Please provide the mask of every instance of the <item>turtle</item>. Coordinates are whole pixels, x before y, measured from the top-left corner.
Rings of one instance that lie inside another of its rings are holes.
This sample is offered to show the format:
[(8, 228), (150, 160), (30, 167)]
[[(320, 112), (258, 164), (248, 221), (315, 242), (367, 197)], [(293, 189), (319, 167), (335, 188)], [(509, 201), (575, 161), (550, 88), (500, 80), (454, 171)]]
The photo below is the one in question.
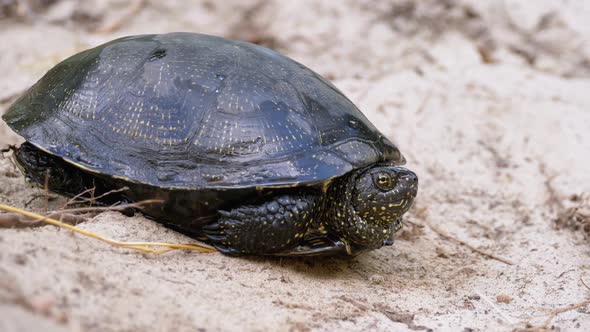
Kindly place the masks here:
[(398, 148), (370, 122), (356, 106), (336, 87), (311, 69), (275, 51), (252, 43), (195, 33), (179, 32), (123, 37), (73, 55), (55, 66), (10, 106), (2, 119), (26, 141), (13, 151), (17, 165), (30, 182), (47, 185), (51, 191), (73, 196), (89, 188), (118, 201), (136, 202), (148, 199), (161, 200), (144, 207), (141, 212), (164, 225), (210, 244), (225, 255), (266, 255), (289, 256), (354, 255), (393, 243), (393, 234), (402, 227), (402, 217), (412, 204), (417, 193), (418, 179), (415, 173), (403, 167), (405, 159)]

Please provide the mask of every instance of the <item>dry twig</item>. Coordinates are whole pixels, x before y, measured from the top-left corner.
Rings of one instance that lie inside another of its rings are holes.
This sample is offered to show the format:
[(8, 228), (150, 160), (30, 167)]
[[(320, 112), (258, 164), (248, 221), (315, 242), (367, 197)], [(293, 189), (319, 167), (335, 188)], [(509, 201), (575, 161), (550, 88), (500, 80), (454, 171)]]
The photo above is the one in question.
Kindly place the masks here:
[(130, 21), (133, 17), (137, 15), (146, 4), (147, 0), (136, 0), (128, 6), (122, 15), (113, 21), (98, 28), (95, 32), (102, 34), (106, 34), (113, 33), (121, 28), (126, 22)]
[[(553, 320), (559, 315), (566, 312), (584, 307), (590, 304), (590, 298), (581, 302), (573, 304), (560, 308), (552, 310), (549, 315), (541, 326), (533, 326), (522, 329), (515, 329), (515, 331), (520, 332), (538, 332), (553, 331), (554, 329), (550, 325)], [(590, 291), (590, 287), (586, 283), (582, 277), (580, 280), (585, 287)]]
[[(59, 221), (71, 225), (75, 225), (84, 221), (86, 221), (88, 216), (83, 216), (77, 215), (83, 213), (92, 213), (93, 216), (101, 212), (112, 211), (122, 211), (130, 209), (140, 209), (145, 205), (155, 203), (161, 203), (161, 200), (146, 200), (135, 203), (131, 203), (122, 205), (102, 206), (99, 207), (95, 206), (66, 209), (62, 208), (42, 214), (44, 218), (59, 218)], [(32, 220), (19, 213), (5, 213), (0, 215), (0, 228), (10, 228), (14, 227), (18, 228), (33, 227), (43, 224), (44, 219), (34, 219)]]
[[(16, 213), (4, 213), (0, 215), (0, 228), (22, 228), (33, 227), (42, 225), (41, 219), (32, 220), (20, 214)], [(82, 222), (88, 218), (82, 216), (66, 213), (62, 213), (58, 214), (56, 213), (50, 217), (59, 218), (59, 221), (70, 225), (75, 225)]]
[[(59, 210), (64, 210), (67, 206), (75, 204), (84, 203), (94, 204), (101, 199), (110, 195), (130, 189), (126, 186), (118, 189), (111, 190), (100, 195), (95, 197), (94, 195), (96, 187), (89, 188), (73, 197), (64, 204)], [(90, 198), (81, 197), (86, 194), (90, 194)]]
[(540, 164), (539, 169), (541, 173), (545, 178), (544, 182), (547, 192), (548, 196), (546, 202), (547, 206), (549, 206), (553, 211), (553, 212), (557, 211), (558, 212), (563, 210), (564, 206), (561, 200), (558, 192), (555, 188), (552, 181), (556, 178), (557, 174), (549, 175), (548, 173), (545, 164)]
[(133, 203), (119, 205), (105, 206), (94, 206), (78, 208), (74, 208), (58, 210), (49, 213), (80, 213), (95, 212), (118, 211), (122, 211), (130, 209), (142, 209), (145, 205), (152, 204), (157, 204), (162, 203), (162, 200), (153, 199), (151, 200), (145, 200)]
[(561, 308), (553, 310), (550, 314), (550, 315), (546, 320), (543, 326), (544, 328), (549, 329), (552, 321), (554, 319), (560, 314), (566, 312), (580, 308), (590, 304), (590, 299), (584, 301)]
[(424, 221), (425, 224), (429, 226), (432, 230), (440, 236), (446, 239), (457, 243), (466, 247), (479, 254), (487, 257), (504, 263), (510, 265), (515, 265), (512, 261), (484, 251), (478, 248), (477, 248), (470, 244), (447, 233), (439, 228), (428, 222)]
[(541, 326), (535, 326), (529, 327), (522, 329), (517, 329), (514, 331), (521, 332), (538, 332), (553, 331), (554, 329), (550, 326), (552, 321), (560, 314), (573, 310), (581, 308), (585, 306), (590, 305), (590, 299), (584, 301), (551, 311), (549, 316)]
[(59, 208), (59, 210), (64, 209), (68, 206), (77, 203), (78, 199), (87, 194), (90, 194), (92, 200), (93, 196), (94, 198), (95, 187), (92, 187), (81, 192), (71, 198)]
[[(45, 216), (30, 212), (10, 206), (2, 204), (0, 204), (0, 210), (15, 213), (53, 225), (58, 227), (65, 228), (77, 233), (96, 239), (121, 248), (132, 249), (144, 252), (159, 254), (174, 250), (183, 249), (188, 249), (203, 252), (215, 252), (216, 250), (209, 245), (197, 243), (191, 244), (178, 244), (155, 242), (122, 242), (110, 239), (102, 236), (76, 227)], [(153, 203), (162, 201), (150, 200), (151, 201), (146, 201), (134, 203), (137, 207), (137, 204), (148, 204), (145, 202)], [(154, 249), (149, 247), (164, 247), (164, 249)], [(83, 210), (84, 208), (79, 209), (70, 209), (73, 210)], [(128, 207), (134, 204), (130, 204), (123, 207)]]

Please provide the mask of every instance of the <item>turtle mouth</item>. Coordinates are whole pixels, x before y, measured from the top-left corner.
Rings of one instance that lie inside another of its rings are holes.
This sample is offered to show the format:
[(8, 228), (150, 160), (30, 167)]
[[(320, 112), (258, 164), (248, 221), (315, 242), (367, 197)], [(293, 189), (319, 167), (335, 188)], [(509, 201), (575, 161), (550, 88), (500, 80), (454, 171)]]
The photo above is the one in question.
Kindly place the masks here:
[(392, 195), (390, 193), (382, 196), (378, 196), (370, 200), (373, 206), (380, 206), (382, 209), (383, 207), (387, 210), (403, 211), (400, 215), (406, 212), (412, 205), (417, 194), (417, 189), (413, 188), (404, 193), (402, 197), (399, 193), (394, 193), (396, 197), (387, 197)]
[(410, 209), (414, 202), (417, 193), (416, 186), (413, 188), (409, 186), (405, 186), (405, 188), (397, 188), (389, 192), (378, 195), (367, 202), (370, 207), (371, 205), (371, 215), (378, 221), (392, 223), (391, 227), (394, 232), (401, 228), (401, 217)]
[(395, 187), (390, 193), (394, 195), (387, 204), (389, 208), (394, 208), (402, 211), (401, 214), (405, 213), (412, 205), (417, 194), (418, 190), (418, 179), (416, 175), (412, 172), (408, 171), (408, 174), (405, 174), (398, 179), (398, 182)]
[(395, 220), (392, 225), (392, 233), (395, 233), (402, 229), (404, 225), (402, 221), (399, 218)]
[[(405, 197), (397, 199), (398, 200), (393, 200), (388, 203), (388, 207), (402, 207), (409, 203), (408, 202), (413, 200), (414, 197), (409, 195), (408, 196), (410, 197)], [(382, 204), (385, 202), (377, 200), (373, 200), (374, 203), (378, 204)]]

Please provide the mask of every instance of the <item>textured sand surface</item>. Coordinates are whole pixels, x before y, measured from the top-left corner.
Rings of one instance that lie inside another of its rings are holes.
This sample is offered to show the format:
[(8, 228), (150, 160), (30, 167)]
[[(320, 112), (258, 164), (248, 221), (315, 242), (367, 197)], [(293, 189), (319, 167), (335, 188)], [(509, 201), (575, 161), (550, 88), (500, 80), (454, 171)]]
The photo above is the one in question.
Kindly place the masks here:
[[(305, 1), (144, 2), (140, 7), (116, 1), (60, 2), (46, 9), (21, 10), (0, 19), (0, 112), (58, 61), (76, 52), (123, 35), (177, 31), (192, 31), (248, 40), (277, 49), (324, 75), (349, 96), (378, 128), (396, 142), (420, 178), (420, 192), (395, 245), (350, 259), (305, 260), (256, 258), (242, 259), (183, 251), (156, 256), (123, 250), (49, 226), (26, 228), (0, 228), (0, 331), (186, 331), (267, 330), (288, 331), (377, 330), (492, 331), (542, 326), (553, 310), (590, 299), (590, 293), (581, 280), (590, 281), (590, 249), (584, 228), (590, 221), (590, 157), (590, 6), (581, 1), (401, 1), (350, 1), (333, 2)], [(131, 217), (108, 211), (78, 226), (120, 240), (184, 242), (191, 240), (138, 215)], [(7, 157), (0, 160), (0, 203), (21, 207), (43, 191), (28, 185)], [(590, 331), (590, 307), (583, 306), (558, 315), (550, 324), (564, 331)], [(480, 249), (510, 261), (513, 265), (483, 256), (434, 232), (435, 227)], [(20, 141), (4, 124), (0, 122), (0, 142), (2, 146)], [(47, 208), (44, 198), (34, 200), (26, 209), (41, 212)], [(57, 197), (49, 202), (50, 208), (58, 206), (66, 199)], [(565, 227), (555, 227), (559, 215)], [(127, 11), (133, 14), (119, 22)]]

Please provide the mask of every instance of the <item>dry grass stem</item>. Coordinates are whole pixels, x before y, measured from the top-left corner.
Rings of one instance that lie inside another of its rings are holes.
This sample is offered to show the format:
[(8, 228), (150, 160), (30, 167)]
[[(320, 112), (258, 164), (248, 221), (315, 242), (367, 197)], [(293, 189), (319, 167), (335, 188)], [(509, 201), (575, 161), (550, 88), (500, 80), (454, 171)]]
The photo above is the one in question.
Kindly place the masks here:
[(129, 5), (123, 12), (120, 17), (98, 28), (95, 32), (102, 34), (109, 34), (115, 32), (124, 26), (127, 22), (131, 21), (134, 16), (137, 15), (146, 4), (147, 0), (136, 0)]
[[(183, 249), (188, 249), (203, 252), (215, 252), (216, 250), (209, 245), (197, 243), (193, 244), (178, 244), (155, 242), (122, 242), (110, 239), (102, 236), (76, 227), (45, 216), (34, 213), (10, 206), (2, 204), (0, 204), (0, 210), (18, 214), (50, 224), (58, 227), (65, 228), (77, 233), (102, 241), (117, 247), (132, 249), (144, 252), (159, 254), (174, 250)], [(165, 247), (162, 249), (154, 249), (150, 247)], [(133, 204), (130, 204), (125, 206), (127, 207)]]
[(487, 252), (475, 247), (468, 243), (447, 233), (436, 226), (433, 225), (427, 221), (424, 221), (425, 224), (429, 226), (432, 230), (440, 236), (446, 239), (457, 243), (466, 247), (479, 254), (495, 260), (499, 261), (508, 265), (515, 265), (512, 261)]

